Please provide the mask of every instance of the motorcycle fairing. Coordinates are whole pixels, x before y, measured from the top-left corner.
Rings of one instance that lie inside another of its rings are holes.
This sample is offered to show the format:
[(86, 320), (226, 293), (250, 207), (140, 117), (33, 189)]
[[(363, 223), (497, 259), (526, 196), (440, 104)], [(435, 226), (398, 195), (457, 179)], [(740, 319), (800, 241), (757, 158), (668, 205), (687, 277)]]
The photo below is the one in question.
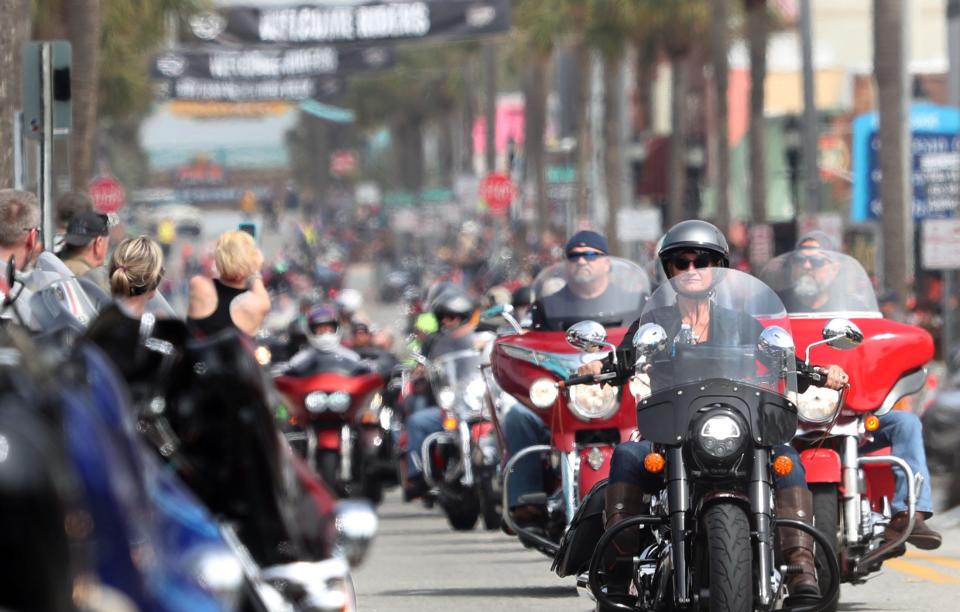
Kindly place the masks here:
[(812, 448), (801, 451), (800, 456), (806, 475), (807, 483), (831, 483), (840, 485), (842, 490), (841, 458), (839, 454), (831, 448)]
[(717, 379), (709, 379), (668, 388), (656, 392), (647, 398), (640, 400), (637, 405), (637, 418), (638, 428), (643, 438), (658, 444), (675, 445), (687, 439), (690, 431), (690, 423), (700, 411), (721, 406), (737, 411), (747, 420), (751, 430), (751, 437), (757, 445), (766, 446), (788, 443), (794, 437), (798, 421), (796, 406), (783, 396), (765, 389), (740, 382)]

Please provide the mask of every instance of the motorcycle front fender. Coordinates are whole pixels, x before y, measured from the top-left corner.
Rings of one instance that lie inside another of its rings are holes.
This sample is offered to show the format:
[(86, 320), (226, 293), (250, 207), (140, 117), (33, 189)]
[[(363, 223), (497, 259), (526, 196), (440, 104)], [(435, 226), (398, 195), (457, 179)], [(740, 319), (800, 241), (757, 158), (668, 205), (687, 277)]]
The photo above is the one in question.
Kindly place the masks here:
[(805, 449), (799, 454), (806, 474), (806, 482), (811, 483), (821, 483), (842, 484), (841, 456), (834, 450), (827, 448)]
[(335, 428), (321, 428), (317, 429), (317, 445), (318, 449), (329, 450), (339, 450), (341, 445), (341, 431), (339, 427)]

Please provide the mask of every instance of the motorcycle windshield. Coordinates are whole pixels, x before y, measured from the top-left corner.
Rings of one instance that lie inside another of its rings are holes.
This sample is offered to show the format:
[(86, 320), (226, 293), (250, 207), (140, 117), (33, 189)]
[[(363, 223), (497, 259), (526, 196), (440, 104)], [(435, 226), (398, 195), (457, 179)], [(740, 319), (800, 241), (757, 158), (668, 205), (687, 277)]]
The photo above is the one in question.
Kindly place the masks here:
[(791, 315), (812, 318), (832, 318), (838, 316), (849, 318), (876, 318), (881, 317), (873, 285), (862, 265), (854, 258), (839, 252), (816, 248), (801, 248), (781, 255), (769, 262), (759, 275), (780, 297)]
[(609, 256), (602, 256), (590, 261), (581, 259), (553, 264), (542, 271), (533, 282), (532, 290), (542, 323), (541, 328), (554, 331), (562, 331), (580, 321), (588, 319), (596, 321), (607, 327), (619, 327), (628, 326), (638, 318), (651, 289), (649, 277), (643, 269), (628, 260)]
[[(795, 355), (789, 318), (779, 297), (771, 288), (755, 277), (733, 269), (710, 267), (680, 273), (658, 287), (644, 307), (640, 323), (656, 323), (667, 333), (661, 349), (645, 357), (650, 368), (630, 381), (634, 394), (642, 398), (666, 389), (712, 379), (741, 382), (794, 398), (797, 388)], [(764, 330), (775, 326), (780, 328), (779, 333)], [(637, 334), (643, 336), (643, 326)]]
[(462, 350), (444, 354), (431, 360), (429, 371), (431, 386), (442, 408), (450, 410), (456, 407), (473, 412), (478, 412), (482, 409), (485, 386), (480, 369), (482, 357), (478, 351), (470, 350)]

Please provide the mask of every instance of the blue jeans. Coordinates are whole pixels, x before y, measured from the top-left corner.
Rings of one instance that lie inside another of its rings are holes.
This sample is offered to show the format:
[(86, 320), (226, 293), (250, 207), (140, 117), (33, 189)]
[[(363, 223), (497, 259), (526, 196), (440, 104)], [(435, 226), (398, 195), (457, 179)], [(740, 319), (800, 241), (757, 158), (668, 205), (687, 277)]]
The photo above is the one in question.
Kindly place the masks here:
[[(524, 405), (518, 403), (513, 405), (506, 414), (502, 423), (509, 457), (529, 446), (549, 444), (551, 439), (551, 433), (540, 417)], [(508, 502), (510, 508), (517, 507), (519, 497), (525, 494), (544, 491), (542, 464), (542, 455), (532, 454), (517, 462), (509, 481)]]
[(420, 409), (409, 416), (406, 422), (408, 441), (408, 471), (407, 475), (409, 479), (422, 476), (422, 466), (421, 457), (423, 442), (432, 433), (442, 431), (442, 410), (436, 406)]
[[(653, 474), (646, 470), (643, 463), (645, 456), (652, 451), (652, 443), (646, 440), (639, 441), (629, 441), (622, 443), (615, 448), (611, 461), (611, 466), (609, 479), (610, 483), (621, 482), (640, 486), (645, 493), (655, 494), (663, 488), (665, 483), (664, 474)], [(774, 489), (785, 489), (800, 486), (806, 487), (805, 471), (796, 450), (787, 445), (778, 445), (773, 447), (773, 457), (786, 456), (792, 460), (794, 467), (790, 474), (783, 476), (773, 475), (773, 481)]]
[[(923, 484), (918, 494), (916, 508), (918, 512), (932, 513), (930, 478), (926, 460), (922, 436), (922, 427), (920, 419), (914, 413), (899, 411), (892, 411), (878, 418), (881, 426), (873, 433), (874, 440), (864, 445), (861, 450), (865, 452), (875, 451), (886, 446), (892, 446), (891, 454), (904, 460), (914, 472), (922, 474)], [(894, 469), (895, 485), (894, 498), (891, 502), (891, 508), (894, 513), (907, 511), (908, 483), (900, 469)]]

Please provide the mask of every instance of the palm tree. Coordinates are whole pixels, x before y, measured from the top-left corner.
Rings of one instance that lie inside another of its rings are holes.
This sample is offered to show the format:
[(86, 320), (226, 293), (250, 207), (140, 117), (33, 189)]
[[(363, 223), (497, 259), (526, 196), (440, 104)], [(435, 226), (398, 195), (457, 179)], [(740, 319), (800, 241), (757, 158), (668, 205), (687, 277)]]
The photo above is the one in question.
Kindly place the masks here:
[(20, 97), (20, 60), (22, 43), (29, 38), (30, 28), (30, 0), (0, 0), (0, 75), (5, 75), (0, 81), (0, 188), (14, 185), (14, 168), (13, 127), (16, 116), (15, 111), (21, 106)]
[(713, 157), (716, 163), (716, 177), (717, 225), (725, 231), (730, 221), (729, 187), (730, 171), (728, 126), (729, 118), (728, 99), (729, 63), (728, 59), (729, 45), (729, 0), (713, 0), (710, 31), (711, 52), (713, 63), (713, 79), (715, 103), (713, 148), (715, 153)]
[(764, 87), (767, 68), (766, 55), (769, 26), (769, 18), (766, 0), (744, 0), (747, 17), (747, 36), (750, 60), (750, 116), (748, 137), (749, 143), (750, 208), (752, 223), (761, 224), (766, 222), (766, 180), (764, 94)]
[(873, 0), (874, 74), (876, 79), (879, 120), (881, 182), (880, 186), (883, 211), (881, 218), (883, 254), (883, 283), (904, 299), (911, 285), (909, 262), (913, 260), (912, 234), (912, 201), (909, 157), (909, 127), (907, 109), (908, 94), (905, 70), (906, 60), (904, 22), (906, 8), (905, 3)]

